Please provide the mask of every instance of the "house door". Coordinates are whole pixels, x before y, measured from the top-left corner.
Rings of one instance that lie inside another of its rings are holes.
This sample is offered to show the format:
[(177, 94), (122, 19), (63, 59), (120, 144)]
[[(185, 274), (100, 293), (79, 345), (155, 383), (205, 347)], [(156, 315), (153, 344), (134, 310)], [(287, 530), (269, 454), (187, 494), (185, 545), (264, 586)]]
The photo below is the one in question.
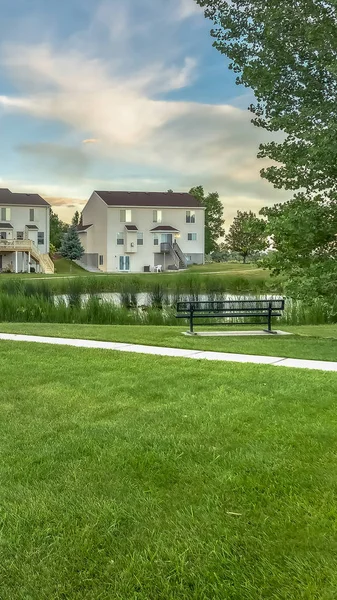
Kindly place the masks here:
[(162, 234), (161, 237), (161, 243), (168, 243), (172, 245), (173, 239), (173, 238), (172, 234)]
[(128, 256), (120, 256), (119, 259), (119, 270), (122, 271), (129, 271), (130, 269), (130, 257)]

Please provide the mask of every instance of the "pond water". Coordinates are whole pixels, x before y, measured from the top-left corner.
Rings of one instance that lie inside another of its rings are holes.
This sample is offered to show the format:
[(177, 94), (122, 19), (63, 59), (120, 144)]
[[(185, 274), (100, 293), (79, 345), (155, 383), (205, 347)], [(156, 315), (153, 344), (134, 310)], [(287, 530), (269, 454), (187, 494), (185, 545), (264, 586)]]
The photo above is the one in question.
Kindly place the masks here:
[[(171, 294), (164, 294), (161, 299), (164, 306), (175, 306), (178, 301), (183, 301), (196, 300), (202, 301), (241, 300), (268, 300), (280, 298), (280, 295), (264, 295), (242, 294), (238, 295), (213, 293), (215, 294), (200, 294), (192, 296), (191, 294), (180, 294), (179, 296)], [(158, 298), (150, 293), (140, 293), (124, 295), (121, 293), (100, 293), (92, 295), (84, 294), (80, 295), (82, 304), (86, 304), (90, 298), (96, 297), (102, 302), (112, 303), (116, 306), (122, 306), (129, 301), (133, 302), (136, 301), (138, 307), (153, 305)], [(61, 296), (55, 296), (55, 303), (62, 301), (68, 305), (71, 298), (66, 294)]]

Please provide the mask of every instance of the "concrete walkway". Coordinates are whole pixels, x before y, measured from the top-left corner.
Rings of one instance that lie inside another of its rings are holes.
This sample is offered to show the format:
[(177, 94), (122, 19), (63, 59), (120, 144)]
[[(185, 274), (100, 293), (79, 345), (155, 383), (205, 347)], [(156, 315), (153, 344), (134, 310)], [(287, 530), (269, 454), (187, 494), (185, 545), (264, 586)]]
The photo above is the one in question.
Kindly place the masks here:
[(314, 369), (324, 371), (337, 371), (337, 362), (295, 359), (288, 358), (240, 354), (182, 349), (130, 344), (124, 343), (77, 339), (73, 339), (0, 333), (0, 340), (36, 343), (87, 348), (101, 349), (144, 354), (195, 359), (259, 364), (288, 367), (307, 369)]

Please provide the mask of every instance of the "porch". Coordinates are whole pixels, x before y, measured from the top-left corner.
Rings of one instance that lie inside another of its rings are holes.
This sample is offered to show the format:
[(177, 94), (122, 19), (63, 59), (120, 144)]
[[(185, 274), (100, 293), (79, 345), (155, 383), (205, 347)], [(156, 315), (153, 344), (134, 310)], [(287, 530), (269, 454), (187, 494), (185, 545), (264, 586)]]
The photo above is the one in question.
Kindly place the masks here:
[(28, 239), (18, 240), (0, 239), (0, 272), (11, 272), (16, 273), (25, 272), (29, 273), (32, 267), (38, 273), (54, 273), (54, 266), (48, 254), (42, 254), (32, 240)]

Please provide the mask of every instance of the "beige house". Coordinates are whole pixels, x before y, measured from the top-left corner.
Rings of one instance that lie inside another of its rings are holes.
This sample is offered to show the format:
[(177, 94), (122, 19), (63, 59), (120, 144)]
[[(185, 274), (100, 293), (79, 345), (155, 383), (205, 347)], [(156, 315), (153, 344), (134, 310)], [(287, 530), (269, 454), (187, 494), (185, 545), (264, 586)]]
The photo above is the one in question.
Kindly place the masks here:
[(41, 196), (34, 194), (13, 193), (7, 189), (0, 189), (0, 272), (31, 272), (54, 273), (54, 266), (49, 256), (50, 222), (50, 206)]
[(204, 232), (205, 222), (204, 207), (191, 195), (186, 193), (122, 192), (95, 191), (88, 201), (82, 213), (82, 221), (78, 229), (81, 242), (86, 251), (81, 261), (89, 269), (99, 269), (105, 272), (140, 272), (158, 270), (182, 269), (193, 263), (204, 264)]

